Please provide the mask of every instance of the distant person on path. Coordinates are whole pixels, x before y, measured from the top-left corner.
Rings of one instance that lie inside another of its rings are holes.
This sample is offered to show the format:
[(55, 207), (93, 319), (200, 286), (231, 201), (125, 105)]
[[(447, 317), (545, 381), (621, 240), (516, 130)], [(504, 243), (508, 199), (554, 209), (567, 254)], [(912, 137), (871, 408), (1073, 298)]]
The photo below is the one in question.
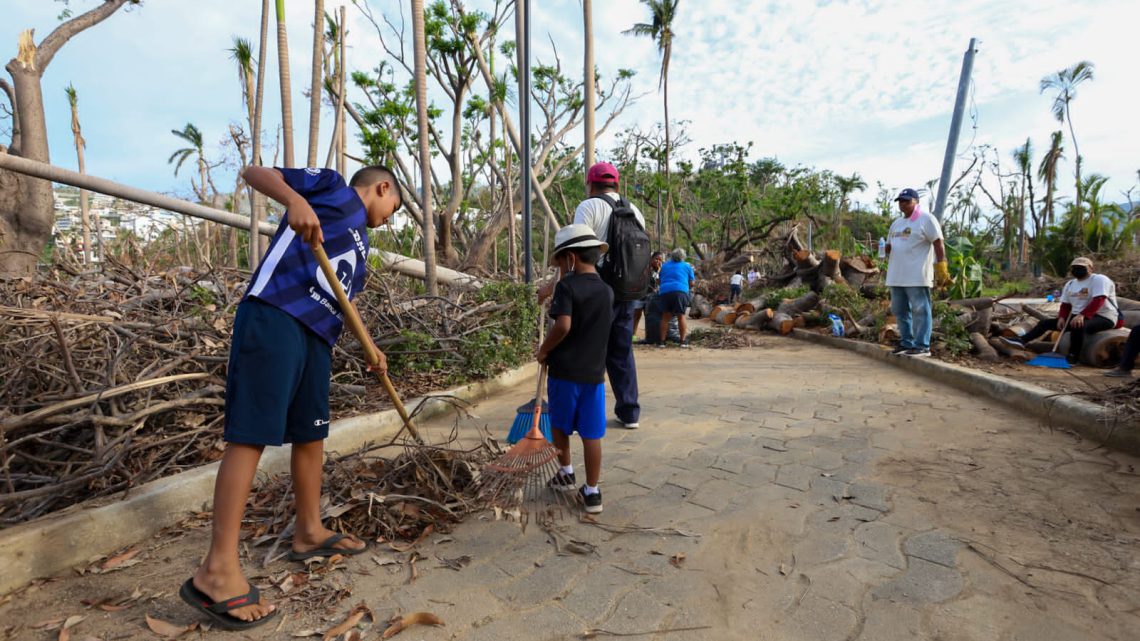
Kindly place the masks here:
[(737, 270), (730, 278), (730, 297), (729, 302), (731, 303), (735, 302), (739, 298), (742, 291), (743, 277), (740, 270)]
[(747, 274), (747, 282), (749, 287), (753, 287), (759, 278), (759, 275), (755, 268), (750, 268)]
[(604, 383), (607, 347), (613, 315), (613, 291), (601, 278), (595, 268), (599, 258), (608, 248), (587, 225), (571, 224), (556, 232), (552, 263), (559, 268), (561, 276), (555, 287), (549, 313), (555, 322), (536, 354), (538, 362), (548, 365), (548, 394), (553, 441), (559, 452), (558, 457), (561, 468), (549, 482), (551, 489), (572, 493), (577, 488), (570, 452), (570, 435), (577, 431), (582, 441), (586, 478), (578, 493), (587, 513), (594, 514), (603, 511), (602, 496), (598, 487), (602, 457), (601, 440), (605, 434), (606, 420)]
[(661, 251), (655, 251), (652, 255), (650, 264), (651, 268), (650, 283), (649, 294), (639, 301), (635, 301), (632, 332), (635, 343), (637, 339), (637, 332), (639, 324), (645, 310), (652, 299), (657, 295), (660, 279), (660, 269), (663, 262), (664, 256)]
[(1117, 367), (1103, 374), (1109, 377), (1130, 378), (1138, 355), (1140, 352), (1140, 323), (1132, 328), (1123, 350), (1120, 362)]
[(663, 348), (666, 344), (665, 339), (670, 321), (673, 316), (678, 317), (680, 344), (681, 348), (688, 348), (687, 334), (686, 311), (690, 303), (690, 290), (695, 281), (695, 273), (692, 265), (686, 262), (686, 251), (681, 248), (675, 248), (670, 255), (670, 259), (661, 266), (659, 293), (662, 309), (662, 318), (660, 322), (660, 340), (657, 344)]
[(891, 312), (896, 317), (900, 339), (892, 354), (914, 357), (929, 357), (933, 321), (932, 314), (931, 286), (945, 287), (950, 281), (941, 228), (937, 219), (932, 215), (921, 211), (917, 190), (908, 188), (902, 190), (896, 200), (902, 216), (892, 222), (885, 249), (889, 259), (886, 280), (891, 292)]
[(1105, 275), (1093, 273), (1093, 262), (1088, 257), (1076, 257), (1070, 264), (1070, 274), (1074, 277), (1064, 285), (1060, 299), (1061, 305), (1057, 318), (1041, 321), (1023, 336), (1018, 338), (1008, 338), (1002, 339), (1017, 346), (1022, 346), (1042, 336), (1047, 332), (1058, 330), (1065, 326), (1065, 320), (1069, 319), (1065, 330), (1070, 336), (1069, 352), (1065, 357), (1070, 364), (1077, 364), (1086, 337), (1105, 330), (1120, 326), (1120, 316), (1117, 304), (1114, 282)]
[[(290, 560), (358, 554), (367, 549), (364, 540), (327, 529), (321, 521), (321, 478), (329, 420), (329, 391), (332, 348), (342, 331), (343, 315), (332, 288), (343, 287), (350, 297), (363, 288), (368, 255), (367, 228), (383, 225), (402, 204), (399, 185), (391, 170), (378, 166), (361, 168), (347, 185), (337, 172), (327, 169), (275, 169), (253, 166), (243, 171), (243, 178), (253, 188), (286, 206), (285, 216), (235, 315), (227, 376), (224, 437), (226, 445), (216, 476), (210, 549), (193, 576), (181, 586), (180, 597), (222, 629), (242, 630), (262, 625), (278, 613), (277, 607), (262, 602), (259, 590), (244, 578), (239, 558), (240, 531), (250, 490), (264, 447), (291, 443), (291, 470), (296, 515)], [(328, 283), (310, 248), (320, 242), (338, 273), (338, 282)], [(381, 361), (369, 369), (386, 370), (386, 358), (373, 346)]]

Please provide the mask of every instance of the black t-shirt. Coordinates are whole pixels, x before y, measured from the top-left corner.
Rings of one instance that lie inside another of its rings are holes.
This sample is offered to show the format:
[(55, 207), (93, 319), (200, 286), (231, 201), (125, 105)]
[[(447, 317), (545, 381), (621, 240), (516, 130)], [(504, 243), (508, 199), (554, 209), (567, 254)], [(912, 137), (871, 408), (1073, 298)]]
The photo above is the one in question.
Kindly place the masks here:
[(549, 376), (568, 381), (583, 383), (604, 383), (606, 350), (612, 321), (613, 291), (596, 273), (585, 274), (572, 274), (558, 282), (555, 288), (549, 312), (551, 317), (566, 315), (571, 316), (571, 328), (569, 333), (552, 351), (547, 360)]

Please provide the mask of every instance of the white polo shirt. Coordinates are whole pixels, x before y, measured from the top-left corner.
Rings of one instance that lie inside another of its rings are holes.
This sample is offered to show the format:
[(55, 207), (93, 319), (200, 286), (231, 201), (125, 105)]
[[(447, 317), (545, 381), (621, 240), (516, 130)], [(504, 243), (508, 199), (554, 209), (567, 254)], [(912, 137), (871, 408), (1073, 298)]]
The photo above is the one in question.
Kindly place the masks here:
[(886, 285), (898, 287), (933, 287), (933, 243), (943, 238), (942, 230), (937, 220), (933, 215), (923, 212), (915, 219), (905, 217), (897, 219), (891, 224), (887, 242), (891, 248), (888, 260)]

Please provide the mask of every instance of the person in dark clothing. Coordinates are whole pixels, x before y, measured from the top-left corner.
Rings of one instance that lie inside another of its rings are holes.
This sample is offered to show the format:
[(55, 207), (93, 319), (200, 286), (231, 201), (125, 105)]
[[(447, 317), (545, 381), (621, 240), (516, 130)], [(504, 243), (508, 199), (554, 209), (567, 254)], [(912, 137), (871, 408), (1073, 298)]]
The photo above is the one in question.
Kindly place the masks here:
[(1123, 350), (1119, 364), (1113, 369), (1103, 374), (1109, 377), (1130, 378), (1138, 355), (1140, 352), (1140, 325), (1136, 325), (1131, 330)]
[(571, 224), (556, 232), (553, 261), (562, 276), (555, 286), (549, 312), (555, 323), (536, 353), (537, 361), (548, 366), (548, 394), (553, 441), (559, 452), (558, 457), (561, 468), (549, 482), (550, 487), (558, 491), (574, 491), (576, 483), (570, 452), (570, 435), (577, 431), (582, 441), (586, 474), (585, 484), (578, 491), (586, 513), (596, 514), (602, 512), (602, 497), (598, 487), (602, 457), (601, 442), (606, 426), (604, 378), (606, 371), (606, 354), (612, 320), (613, 291), (597, 274), (595, 264), (609, 246), (597, 238), (592, 229), (585, 225)]
[(1120, 326), (1120, 316), (1115, 293), (1115, 283), (1105, 275), (1093, 273), (1092, 259), (1079, 256), (1072, 261), (1069, 272), (1075, 277), (1065, 284), (1061, 297), (1061, 306), (1057, 318), (1041, 321), (1022, 337), (1002, 339), (1017, 346), (1022, 346), (1042, 336), (1047, 332), (1064, 328), (1070, 335), (1069, 353), (1065, 357), (1070, 364), (1077, 364), (1086, 337), (1096, 333)]

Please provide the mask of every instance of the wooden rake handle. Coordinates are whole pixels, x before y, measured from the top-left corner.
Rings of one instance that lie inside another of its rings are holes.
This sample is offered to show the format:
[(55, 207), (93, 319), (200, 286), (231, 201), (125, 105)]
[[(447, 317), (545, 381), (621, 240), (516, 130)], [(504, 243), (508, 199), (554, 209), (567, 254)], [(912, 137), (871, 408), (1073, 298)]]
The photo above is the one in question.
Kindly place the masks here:
[[(371, 339), (354, 304), (348, 298), (321, 244), (313, 243), (311, 248), (335, 296), (344, 315), (346, 323), (361, 345), (365, 353), (365, 360), (370, 366), (379, 362), (379, 356), (373, 352)], [(417, 442), (422, 444), (423, 440), (408, 413), (386, 372), (376, 371), (376, 375), (383, 385), (408, 431)]]

